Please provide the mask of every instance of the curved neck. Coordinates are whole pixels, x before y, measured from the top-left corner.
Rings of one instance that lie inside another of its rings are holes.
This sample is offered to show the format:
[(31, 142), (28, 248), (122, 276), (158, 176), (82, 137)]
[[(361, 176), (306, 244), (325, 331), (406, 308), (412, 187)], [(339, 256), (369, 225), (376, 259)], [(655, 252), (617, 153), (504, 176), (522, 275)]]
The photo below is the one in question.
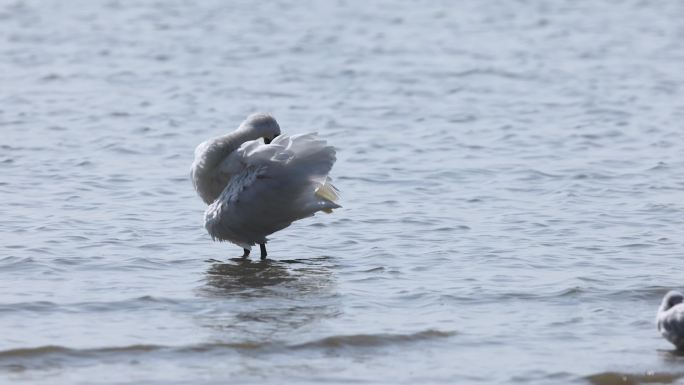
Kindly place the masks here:
[(204, 156), (205, 161), (203, 166), (204, 169), (209, 170), (216, 167), (228, 156), (240, 147), (244, 143), (248, 141), (257, 139), (259, 137), (248, 130), (240, 129), (223, 136), (218, 137), (212, 140), (206, 148)]

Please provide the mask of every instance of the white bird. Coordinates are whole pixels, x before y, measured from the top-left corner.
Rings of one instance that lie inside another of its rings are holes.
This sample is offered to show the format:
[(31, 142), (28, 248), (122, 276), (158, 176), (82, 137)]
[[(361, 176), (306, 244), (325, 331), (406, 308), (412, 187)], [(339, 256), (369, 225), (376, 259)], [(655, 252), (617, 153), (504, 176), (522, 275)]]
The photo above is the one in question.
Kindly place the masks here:
[(252, 245), (259, 244), (263, 260), (266, 256), (266, 236), (287, 227), (294, 221), (314, 215), (318, 210), (330, 213), (333, 209), (341, 207), (336, 202), (339, 196), (328, 175), (335, 161), (335, 149), (329, 146), (314, 133), (289, 136), (281, 134), (279, 125), (273, 117), (264, 113), (249, 115), (234, 132), (205, 141), (196, 148), (191, 171), (192, 182), (199, 196), (209, 205), (204, 215), (205, 227), (214, 240), (231, 242), (245, 249), (242, 257), (248, 257)]
[(684, 295), (677, 291), (670, 291), (664, 297), (657, 314), (656, 321), (658, 330), (664, 338), (676, 346), (678, 350), (684, 350)]

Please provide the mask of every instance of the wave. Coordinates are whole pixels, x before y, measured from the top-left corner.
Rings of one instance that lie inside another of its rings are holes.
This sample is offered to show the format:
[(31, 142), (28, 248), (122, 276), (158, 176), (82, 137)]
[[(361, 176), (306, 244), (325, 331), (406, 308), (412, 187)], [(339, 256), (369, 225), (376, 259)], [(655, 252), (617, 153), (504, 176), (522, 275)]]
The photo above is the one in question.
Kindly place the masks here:
[(610, 287), (592, 279), (580, 277), (575, 281), (562, 285), (558, 284), (552, 285), (548, 284), (530, 288), (524, 291), (499, 291), (494, 288), (486, 288), (479, 287), (475, 290), (464, 291), (458, 287), (449, 288), (450, 294), (434, 293), (423, 293), (423, 295), (435, 295), (439, 301), (448, 301), (458, 303), (488, 303), (515, 300), (526, 301), (553, 302), (563, 298), (572, 298), (585, 301), (600, 302), (608, 300), (612, 302), (622, 301), (626, 302), (639, 301), (650, 301), (657, 304), (668, 291), (673, 289), (673, 287), (659, 285), (641, 286), (641, 279), (637, 283), (618, 288)]
[(256, 342), (212, 343), (178, 346), (170, 346), (150, 344), (139, 344), (124, 346), (78, 349), (61, 346), (50, 345), (37, 347), (8, 349), (0, 351), (0, 366), (8, 366), (2, 365), (2, 361), (11, 361), (31, 359), (52, 358), (59, 356), (66, 358), (71, 357), (91, 358), (96, 359), (106, 355), (119, 354), (128, 356), (154, 352), (183, 353), (184, 354), (229, 351), (235, 352), (260, 350), (266, 353), (272, 353), (295, 350), (311, 349), (315, 350), (320, 349), (355, 348), (381, 347), (407, 343), (446, 338), (456, 335), (456, 332), (430, 329), (408, 334), (365, 334), (332, 336), (303, 343), (295, 344), (286, 344), (278, 342)]
[(447, 338), (456, 335), (456, 332), (446, 332), (431, 329), (410, 334), (367, 334), (347, 335), (327, 337), (322, 339), (292, 346), (297, 349), (312, 348), (330, 348), (353, 347), (378, 347), (403, 343), (410, 343), (433, 339)]
[(650, 372), (643, 374), (636, 374), (613, 372), (604, 372), (585, 377), (592, 385), (634, 385), (647, 383), (652, 384), (668, 384), (673, 383), (684, 376), (684, 373), (658, 373)]
[(69, 313), (110, 312), (140, 310), (144, 310), (167, 309), (172, 306), (180, 306), (189, 307), (195, 302), (191, 301), (184, 301), (182, 302), (162, 297), (155, 297), (147, 295), (144, 296), (116, 301), (107, 301), (99, 302), (95, 301), (71, 303), (57, 303), (49, 301), (40, 301), (20, 302), (0, 304), (0, 313), (25, 312), (40, 313), (44, 313), (48, 314), (62, 312)]
[(133, 345), (121, 347), (110, 347), (91, 349), (77, 349), (60, 346), (50, 345), (31, 348), (19, 348), (0, 351), (0, 359), (23, 358), (31, 358), (59, 354), (70, 356), (88, 356), (102, 354), (124, 352), (132, 353), (153, 351), (167, 349), (163, 346), (151, 345)]

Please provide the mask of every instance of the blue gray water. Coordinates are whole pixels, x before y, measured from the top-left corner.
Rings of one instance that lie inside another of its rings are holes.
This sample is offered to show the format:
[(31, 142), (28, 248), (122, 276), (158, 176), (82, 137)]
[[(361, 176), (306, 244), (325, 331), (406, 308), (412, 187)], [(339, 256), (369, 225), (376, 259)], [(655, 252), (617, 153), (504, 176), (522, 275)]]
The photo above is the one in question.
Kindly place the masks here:
[[(654, 316), (662, 294), (682, 285), (684, 206), (684, 3), (678, 0), (570, 1), (269, 1), (0, 1), (0, 360), (0, 384), (222, 384), (226, 383), (533, 384), (669, 382), (684, 376), (684, 361), (655, 331)], [(212, 243), (202, 226), (204, 205), (192, 189), (188, 174), (196, 143), (234, 129), (245, 116), (256, 111), (271, 111), (287, 134), (317, 131), (339, 149), (333, 176), (343, 195), (343, 209), (304, 220), (271, 237), (268, 261), (234, 262), (242, 250), (230, 244)]]

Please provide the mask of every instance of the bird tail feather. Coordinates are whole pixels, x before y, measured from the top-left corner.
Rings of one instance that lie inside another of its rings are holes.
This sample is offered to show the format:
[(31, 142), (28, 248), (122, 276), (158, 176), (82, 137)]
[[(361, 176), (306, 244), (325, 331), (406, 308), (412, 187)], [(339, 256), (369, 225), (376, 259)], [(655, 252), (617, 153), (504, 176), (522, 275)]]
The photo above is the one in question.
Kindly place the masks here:
[(340, 193), (338, 189), (331, 183), (331, 178), (327, 177), (325, 181), (315, 190), (315, 196), (324, 200), (325, 207), (321, 210), (326, 213), (332, 213), (333, 208), (340, 208), (341, 206), (336, 203), (340, 198)]

